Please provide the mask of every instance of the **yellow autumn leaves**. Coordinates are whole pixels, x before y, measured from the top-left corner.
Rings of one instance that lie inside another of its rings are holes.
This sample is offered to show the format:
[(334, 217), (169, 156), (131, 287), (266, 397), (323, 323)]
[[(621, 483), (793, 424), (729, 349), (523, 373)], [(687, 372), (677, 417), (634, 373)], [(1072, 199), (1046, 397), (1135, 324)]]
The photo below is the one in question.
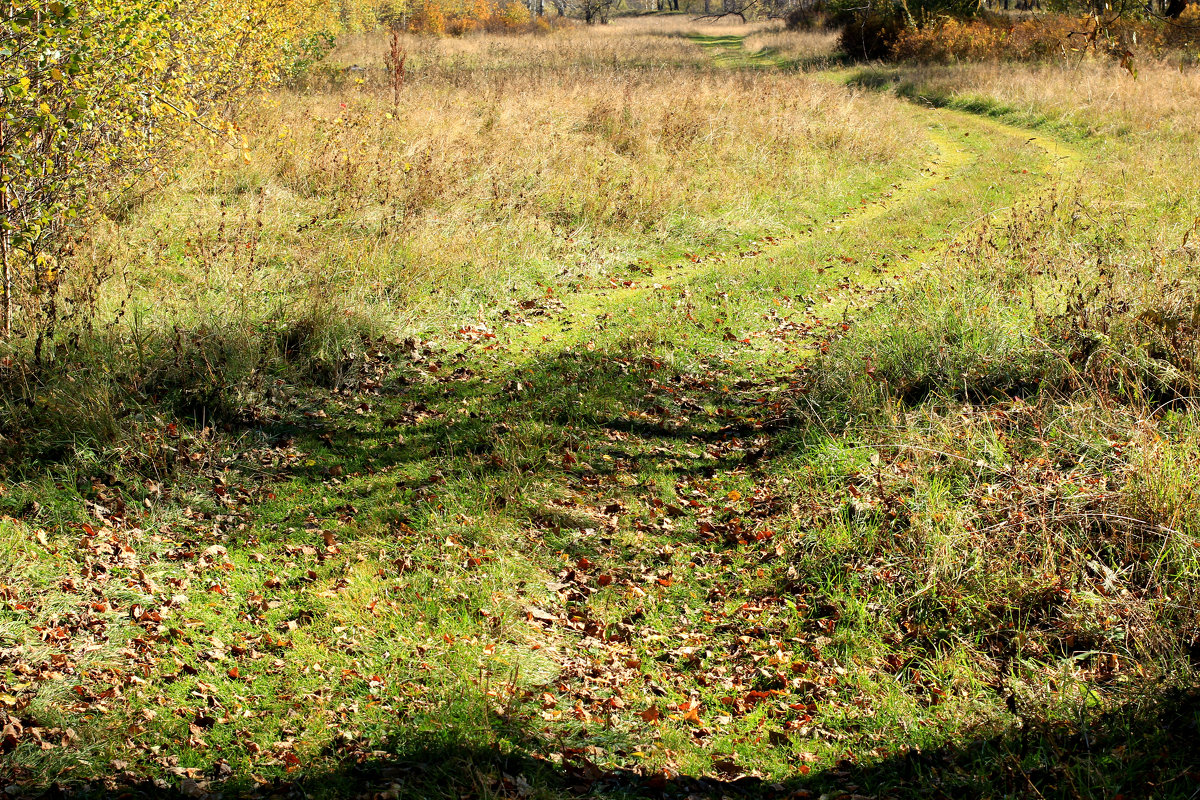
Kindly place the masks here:
[(273, 84), (299, 65), (320, 57), (346, 16), (326, 0), (90, 0), (86, 3), (33, 0), (0, 0), (0, 253), (3, 338), (16, 332), (40, 341), (46, 320), (53, 320), (63, 272), (38, 269), (60, 250), (69, 228), (90, 219), (164, 157), (201, 136), (222, 139), (235, 148), (239, 140), (230, 113), (242, 98)]

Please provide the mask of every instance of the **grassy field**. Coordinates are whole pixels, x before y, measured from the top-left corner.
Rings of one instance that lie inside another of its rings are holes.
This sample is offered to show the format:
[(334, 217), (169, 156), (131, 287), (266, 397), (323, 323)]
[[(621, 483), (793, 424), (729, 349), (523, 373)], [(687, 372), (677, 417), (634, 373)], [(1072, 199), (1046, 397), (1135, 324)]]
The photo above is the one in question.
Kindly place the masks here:
[(111, 272), (98, 301), (113, 320), (5, 412), (0, 494), (0, 758), (10, 794), (344, 797), (1193, 797), (1200, 777), (1196, 660), (1200, 655), (1200, 432), (1194, 403), (1200, 322), (1200, 71), (1142, 63), (1137, 81), (1114, 63), (843, 68), (828, 36), (659, 16), (541, 35), (409, 40), (403, 85), (388, 79), (383, 36), (347, 39), (309, 75), (245, 111), (243, 148), (202, 153), (98, 224), (79, 253), (81, 274)]

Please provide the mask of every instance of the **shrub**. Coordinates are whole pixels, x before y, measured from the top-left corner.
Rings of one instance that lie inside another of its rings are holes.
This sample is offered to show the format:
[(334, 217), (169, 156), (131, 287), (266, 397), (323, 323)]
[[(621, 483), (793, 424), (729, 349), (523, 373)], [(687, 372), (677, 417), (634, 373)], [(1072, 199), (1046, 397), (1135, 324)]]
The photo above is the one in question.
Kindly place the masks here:
[(962, 21), (948, 19), (922, 27), (911, 27), (901, 31), (892, 47), (892, 56), (898, 60), (931, 63), (944, 63), (959, 60), (982, 60), (998, 57), (1009, 38), (1006, 31), (1001, 28), (978, 21)]
[(1168, 46), (1179, 49), (1193, 49), (1200, 48), (1200, 3), (1194, 3), (1187, 6), (1178, 19), (1167, 25), (1164, 34), (1165, 41)]
[(853, 58), (860, 58), (868, 60), (877, 60), (889, 57), (897, 40), (905, 27), (905, 22), (900, 12), (895, 8), (884, 6), (859, 12), (843, 27), (840, 42), (843, 51)]
[[(975, 401), (993, 396), (1035, 391), (1045, 383), (1061, 380), (1062, 359), (1032, 338), (1028, 310), (1011, 305), (996, 288), (979, 284), (956, 287), (936, 281), (929, 285), (912, 287), (859, 325), (828, 352), (816, 368), (818, 397), (856, 412), (878, 407), (885, 396), (913, 404), (930, 396), (955, 397)], [(896, 319), (909, 320), (897, 325)]]
[(785, 17), (786, 27), (793, 30), (827, 30), (842, 26), (849, 22), (850, 15), (836, 8), (831, 7), (827, 0), (813, 0), (812, 2), (802, 3), (791, 8)]
[(286, 395), (289, 386), (339, 387), (359, 383), (382, 354), (380, 334), (369, 317), (315, 304), (280, 312), (280, 317), (268, 323), (249, 317), (208, 315), (207, 321), (191, 327), (171, 326), (147, 331), (110, 329), (82, 337), (78, 345), (58, 361), (33, 369), (28, 364), (0, 362), (4, 391), (0, 391), (0, 462), (68, 459), (82, 451), (103, 451), (131, 432), (130, 418), (147, 413), (161, 414), (180, 422), (231, 422), (251, 418), (266, 397)]
[[(1047, 15), (1015, 22), (1005, 17), (986, 17), (970, 20), (942, 17), (918, 26), (905, 27), (896, 37), (891, 54), (896, 60), (929, 63), (947, 63), (959, 61), (1041, 61), (1088, 50), (1123, 60), (1132, 70), (1131, 55), (1139, 51), (1158, 56), (1171, 49), (1187, 49), (1200, 40), (1200, 27), (1190, 27), (1186, 22), (1174, 25), (1135, 19), (1119, 18), (1101, 23), (1094, 18), (1063, 15)], [(1192, 18), (1200, 22), (1200, 6), (1192, 5), (1181, 19)]]
[(497, 11), (496, 16), (502, 27), (507, 30), (524, 29), (530, 25), (531, 18), (530, 13), (524, 4), (515, 0), (511, 0)]
[(483, 29), (494, 33), (513, 32), (543, 32), (551, 29), (551, 23), (543, 17), (533, 19), (527, 6), (515, 0), (502, 4), (483, 0), (418, 0), (408, 8), (409, 13), (397, 24), (412, 33), (423, 34), (461, 36)]
[(33, 360), (40, 362), (47, 339), (53, 341), (64, 314), (63, 295), (74, 291), (76, 298), (95, 296), (90, 283), (98, 276), (76, 276), (75, 286), (67, 268), (72, 232), (101, 207), (114, 201), (174, 147), (205, 134), (233, 141), (233, 130), (222, 115), (241, 97), (284, 76), (295, 62), (311, 58), (315, 44), (311, 37), (322, 21), (317, 0), (183, 0), (94, 0), (83, 4), (66, 0), (8, 0), (0, 4), (0, 322), (2, 337), (10, 346), (17, 338), (32, 343)]

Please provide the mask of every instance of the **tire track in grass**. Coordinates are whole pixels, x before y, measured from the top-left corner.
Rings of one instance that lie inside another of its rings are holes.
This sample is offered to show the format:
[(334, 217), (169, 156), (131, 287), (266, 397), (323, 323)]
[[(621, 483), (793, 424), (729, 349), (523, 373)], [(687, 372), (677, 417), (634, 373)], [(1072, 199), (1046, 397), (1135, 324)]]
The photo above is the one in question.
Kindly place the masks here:
[[(644, 277), (632, 285), (595, 286), (557, 298), (564, 304), (556, 318), (530, 325), (493, 323), (497, 330), (477, 340), (495, 345), (490, 352), (471, 352), (469, 382), (431, 387), (429, 402), (449, 422), (517, 442), (511, 450), (481, 447), (479, 455), (466, 452), (443, 430), (421, 432), (419, 422), (401, 429), (411, 440), (406, 444), (439, 479), (437, 493), (462, 492), (470, 501), (460, 501), (471, 514), (479, 510), (470, 504), (487, 495), (504, 499), (478, 524), (504, 532), (520, 530), (530, 513), (564, 515), (563, 528), (602, 528), (602, 517), (589, 521), (590, 509), (604, 509), (605, 498), (627, 495), (631, 503), (647, 503), (654, 481), (632, 486), (597, 481), (557, 453), (568, 440), (574, 449), (602, 436), (603, 424), (591, 420), (609, 413), (599, 400), (594, 413), (554, 407), (554, 402), (572, 403), (569, 392), (554, 388), (557, 376), (525, 389), (513, 385), (531, 365), (553, 373), (553, 358), (568, 349), (585, 347), (607, 329), (621, 340), (644, 325), (666, 329), (684, 313), (677, 307), (682, 291), (711, 292), (710, 279), (756, 281), (758, 289), (786, 279), (806, 284), (808, 293), (825, 292), (829, 299), (812, 309), (814, 320), (829, 321), (874, 302), (874, 277), (892, 286), (937, 263), (948, 240), (990, 215), (1061, 179), (1076, 156), (1031, 138), (1028, 132), (959, 112), (913, 107), (912, 112), (928, 119), (927, 138), (913, 145), (932, 144), (934, 155), (915, 174), (836, 216), (781, 241), (756, 244), (752, 255), (715, 251)], [(577, 685), (580, 632), (557, 623), (523, 627), (509, 651), (513, 660), (533, 660), (526, 643), (536, 642), (538, 655), (562, 673), (561, 685)], [(528, 540), (515, 538), (499, 557), (520, 574), (544, 574), (546, 586), (556, 582), (567, 535), (534, 527)], [(626, 437), (632, 468), (642, 479), (660, 469), (659, 459), (683, 455), (669, 434), (657, 435), (652, 425)], [(730, 341), (729, 355), (765, 378), (779, 365), (754, 363), (755, 358), (768, 359), (778, 350), (768, 347), (757, 351)], [(529, 590), (503, 587), (514, 608), (560, 602), (533, 580)], [(700, 411), (691, 429), (716, 428), (729, 420)], [(424, 531), (456, 526), (431, 510), (429, 519), (413, 524)], [(586, 560), (627, 545), (601, 545), (586, 539)], [(623, 663), (629, 655), (620, 644), (592, 642)], [(491, 478), (487, 463), (505, 465), (509, 459), (528, 466), (503, 466), (506, 478)], [(620, 386), (613, 394), (617, 406), (641, 397)], [(840, 73), (825, 73), (796, 80), (843, 80)], [(346, 491), (366, 493), (371, 483), (348, 482)], [(751, 306), (763, 296), (747, 294), (733, 303)], [(560, 508), (546, 504), (561, 496), (572, 502)], [(541, 457), (540, 448), (552, 448), (553, 457)], [(548, 384), (556, 394), (538, 396)], [(755, 68), (771, 67), (761, 58)], [(597, 325), (596, 316), (613, 315)], [(561, 384), (573, 391), (569, 376)]]
[[(554, 405), (573, 403), (570, 392), (538, 396), (558, 375), (529, 390), (511, 386), (527, 366), (589, 344), (607, 328), (621, 340), (645, 325), (666, 330), (683, 315), (678, 306), (682, 293), (713, 294), (712, 278), (740, 282), (750, 290), (731, 302), (749, 308), (747, 324), (775, 282), (803, 284), (808, 294), (825, 293), (827, 300), (810, 311), (814, 319), (828, 321), (875, 302), (874, 278), (891, 287), (938, 263), (947, 242), (1062, 179), (1076, 166), (1079, 156), (1064, 146), (1031, 137), (1027, 131), (959, 112), (908, 107), (928, 121), (925, 143), (936, 153), (916, 174), (843, 213), (779, 241), (753, 244), (754, 254), (714, 251), (630, 282), (591, 287), (556, 298), (563, 303), (556, 317), (536, 324), (500, 324), (482, 340), (495, 345), (489, 354), (477, 353), (478, 370), (470, 391), (449, 391), (441, 408), (515, 440), (528, 437), (511, 450), (481, 448), (474, 469), (463, 469), (473, 456), (457, 456), (441, 434), (428, 437), (428, 459), (438, 462), (439, 494), (447, 477), (465, 493), (492, 479), (484, 465), (514, 460), (505, 486), (486, 491), (505, 500), (485, 520), (505, 535), (527, 525), (530, 512), (546, 517), (525, 536), (496, 546), (510, 570), (546, 578), (525, 588), (501, 588), (532, 620), (527, 630), (518, 612), (505, 657), (521, 665), (537, 659), (556, 675), (553, 705), (562, 708), (566, 722), (603, 699), (589, 673), (596, 663), (628, 682), (644, 677), (665, 687), (650, 700), (656, 710), (697, 697), (709, 708), (721, 708), (711, 689), (689, 681), (662, 660), (671, 639), (626, 642), (606, 636), (607, 604), (598, 610), (583, 593), (568, 606), (559, 590), (573, 591), (565, 574), (592, 569), (639, 570), (647, 564), (654, 545), (673, 534), (634, 545), (620, 539), (631, 526), (627, 520), (603, 534), (608, 502), (628, 516), (657, 497), (654, 475), (672, 473), (660, 460), (687, 456), (687, 445), (656, 423), (631, 430), (617, 444), (601, 442), (605, 423)], [(613, 447), (627, 452), (632, 485), (609, 477), (601, 480), (596, 469), (576, 462), (597, 442), (589, 458), (598, 465)], [(644, 624), (652, 627), (679, 610), (683, 588), (668, 594), (670, 574), (658, 585), (660, 606)], [(771, 68), (768, 57), (745, 61), (726, 36), (717, 60), (732, 67)], [(730, 418), (699, 410), (687, 433), (726, 424)], [(754, 364), (755, 352), (735, 342), (729, 355), (765, 375), (772, 364)], [(644, 388), (617, 387), (616, 401), (638, 400)], [(847, 81), (842, 73), (830, 72), (796, 79)], [(720, 586), (711, 575), (697, 579), (704, 590)], [(647, 747), (646, 763), (654, 768), (662, 757)], [(563, 377), (561, 385), (574, 392), (574, 378)], [(620, 745), (621, 721), (609, 737)], [(553, 447), (553, 458), (529, 452)], [(711, 745), (690, 746), (691, 758)], [(436, 516), (425, 524), (442, 534)], [(610, 728), (614, 714), (610, 705), (604, 715)], [(678, 686), (667, 680), (674, 673), (681, 677)], [(541, 367), (552, 374), (556, 364)]]
[[(639, 318), (638, 308), (655, 305), (655, 298), (675, 298), (680, 287), (690, 282), (712, 262), (730, 256), (728, 252), (713, 250), (688, 261), (678, 262), (645, 277), (631, 280), (612, 278), (609, 282), (557, 296), (564, 306), (552, 320), (530, 325), (520, 322), (507, 326), (502, 341), (517, 361), (531, 360), (550, 350), (581, 343), (592, 328), (577, 322), (612, 315), (610, 326), (619, 324), (624, 310), (627, 319)], [(863, 229), (872, 222), (888, 215), (908, 198), (919, 196), (967, 169), (978, 160), (977, 147), (954, 132), (931, 126), (924, 143), (933, 145), (936, 154), (922, 165), (914, 177), (891, 185), (874, 197), (804, 231), (797, 231), (771, 241), (751, 243), (760, 259), (778, 258), (805, 241), (818, 241), (852, 228)]]
[[(590, 702), (597, 690), (585, 673), (593, 662), (626, 665), (619, 674), (631, 682), (645, 664), (645, 674), (668, 688), (654, 708), (685, 701), (695, 691), (708, 707), (720, 708), (709, 689), (690, 682), (674, 686), (664, 678), (673, 667), (658, 664), (669, 640), (623, 643), (567, 625), (571, 613), (558, 594), (561, 555), (576, 550), (565, 534), (528, 524), (532, 513), (560, 513), (564, 526), (603, 528), (602, 516), (588, 517), (616, 496), (638, 505), (651, 499), (659, 459), (683, 455), (687, 447), (649, 428), (626, 437), (633, 471), (646, 483), (635, 486), (597, 481), (579, 465), (570, 471), (561, 445), (601, 436), (600, 425), (565, 432), (552, 399), (505, 385), (532, 362), (590, 342), (601, 333), (595, 317), (612, 314), (605, 324), (619, 336), (679, 318), (681, 293), (713, 294), (712, 278), (739, 282), (753, 290), (731, 302), (753, 309), (776, 282), (803, 284), (807, 294), (825, 293), (828, 299), (812, 308), (813, 319), (829, 321), (875, 301), (874, 278), (892, 286), (937, 263), (946, 242), (986, 216), (1062, 179), (1072, 156), (1030, 139), (1027, 132), (959, 112), (918, 109), (911, 110), (928, 120), (926, 139), (913, 145), (932, 145), (933, 155), (913, 175), (840, 214), (780, 241), (753, 244), (754, 254), (715, 251), (637, 279), (636, 283), (592, 287), (563, 297), (559, 318), (532, 325), (496, 325), (491, 353), (471, 353), (476, 373), (469, 382), (430, 384), (419, 409), (402, 408), (403, 413), (439, 414), (438, 422), (411, 421), (376, 433), (380, 442), (404, 432), (409, 464), (401, 464), (406, 494), (387, 501), (428, 507), (428, 517), (413, 509), (411, 541), (449, 541), (448, 535), (479, 536), (481, 547), (494, 546), (489, 609), (509, 609), (496, 665), (518, 665), (522, 674), (539, 674), (534, 686), (554, 676), (555, 692), (570, 725), (571, 704)], [(598, 536), (580, 536), (574, 564), (598, 562), (636, 569), (649, 558), (647, 545), (601, 544)], [(354, 499), (399, 484), (395, 471), (348, 479), (339, 491)], [(759, 372), (755, 351), (733, 341), (730, 355)], [(428, 610), (403, 599), (394, 614), (446, 614), (458, 607)], [(607, 605), (600, 611), (583, 601), (573, 601), (581, 619), (608, 619)], [(692, 429), (721, 426), (729, 420), (698, 411)], [(662, 617), (679, 610), (681, 594), (661, 594)], [(510, 450), (491, 446), (481, 431), (518, 442)], [(840, 73), (825, 73), (796, 80), (842, 80)], [(527, 626), (521, 614), (533, 608), (542, 616)], [(376, 608), (373, 600), (360, 617), (373, 624)], [(755, 68), (771, 68), (768, 57), (749, 62)], [(471, 438), (459, 439), (464, 433), (478, 438), (479, 453), (471, 452)], [(410, 499), (407, 493), (429, 488), (429, 497)], [(702, 588), (718, 587), (711, 576), (698, 579)], [(720, 63), (742, 65), (735, 51)], [(638, 399), (620, 387), (615, 400)], [(532, 450), (552, 446), (554, 460)], [(421, 673), (397, 672), (407, 680), (420, 681)], [(529, 587), (514, 585), (516, 576), (529, 576)], [(459, 496), (442, 510), (440, 497)], [(450, 666), (442, 680), (459, 680)], [(560, 495), (571, 504), (548, 505)], [(651, 767), (661, 757), (648, 749)], [(745, 313), (747, 325), (757, 309)]]
[[(1082, 154), (1066, 143), (984, 116), (945, 107), (925, 107), (905, 102), (927, 121), (926, 141), (937, 153), (915, 175), (823, 224), (768, 242), (757, 242), (752, 264), (730, 252), (714, 251), (635, 280), (618, 280), (558, 297), (563, 309), (551, 322), (510, 324), (501, 339), (516, 366), (552, 351), (585, 344), (606, 328), (643, 324), (677, 307), (681, 296), (713, 271), (736, 277), (769, 264), (787, 266), (766, 271), (780, 282), (802, 283), (825, 299), (816, 315), (811, 308), (807, 317), (815, 324), (848, 319), (850, 310), (870, 307), (884, 290), (895, 287), (941, 261), (954, 239), (979, 228), (983, 220), (999, 221), (1080, 171)], [(747, 53), (742, 35), (692, 37), (719, 65), (733, 69), (779, 69), (787, 65), (768, 50)], [(854, 70), (829, 70), (810, 74), (809, 79), (837, 83), (852, 91), (870, 91), (856, 84)], [(883, 276), (872, 286), (872, 277)]]
[[(730, 303), (748, 309), (740, 322), (758, 321), (764, 300), (771, 300), (772, 286), (790, 281), (824, 297), (825, 303), (795, 312), (809, 331), (875, 304), (879, 287), (893, 287), (938, 266), (957, 238), (979, 230), (986, 219), (994, 222), (1018, 213), (1022, 203), (1035, 202), (1042, 192), (1061, 184), (1082, 165), (1080, 154), (1067, 145), (997, 121), (950, 109), (928, 109), (906, 104), (927, 121), (926, 141), (937, 152), (921, 172), (852, 209), (781, 241), (757, 244), (752, 255), (714, 252), (701, 259), (661, 270), (631, 286), (595, 287), (564, 297), (562, 316), (574, 324), (565, 330), (561, 320), (508, 328), (497, 339), (507, 348), (499, 363), (515, 370), (541, 357), (588, 345), (608, 327), (622, 338), (645, 326), (666, 331), (684, 315), (678, 304), (690, 292), (697, 297), (736, 281), (746, 290)], [(544, 632), (547, 653), (560, 649), (561, 685), (565, 697), (591, 698), (586, 672), (590, 664), (633, 664), (660, 685), (669, 687), (673, 666), (663, 666), (667, 645), (656, 642), (625, 642), (558, 626)], [(656, 498), (654, 476), (672, 471), (654, 463), (661, 451), (685, 455), (690, 445), (672, 444), (665, 421), (637, 429), (621, 440), (620, 450), (632, 452), (630, 469), (641, 478), (627, 491), (632, 505), (652, 503)], [(771, 363), (779, 347), (748, 348), (735, 338), (727, 358), (768, 380), (771, 371), (797, 364), (821, 333), (787, 349), (801, 358)], [(564, 464), (563, 471), (570, 475), (568, 498), (586, 508), (601, 507), (625, 484), (584, 482)], [(682, 681), (653, 706), (674, 701), (677, 708), (722, 708), (708, 684)], [(716, 62), (735, 68), (771, 68), (769, 57), (745, 57), (740, 37), (725, 37), (710, 45)], [(695, 406), (688, 434), (730, 423), (730, 418)], [(613, 561), (619, 546), (604, 547), (587, 541), (583, 563)], [(849, 83), (848, 73), (824, 72), (806, 79)], [(678, 609), (681, 595), (662, 600), (661, 621)], [(720, 586), (710, 577), (701, 579), (702, 590)], [(738, 723), (727, 723), (727, 736), (739, 735)], [(763, 458), (763, 444), (745, 459)], [(581, 621), (594, 611), (582, 603)], [(678, 341), (679, 350), (702, 350)], [(638, 453), (652, 455), (639, 467)], [(592, 454), (604, 458), (604, 442)], [(754, 385), (751, 394), (762, 395), (761, 385)], [(598, 429), (585, 433), (600, 438)], [(697, 352), (704, 357), (723, 353)]]

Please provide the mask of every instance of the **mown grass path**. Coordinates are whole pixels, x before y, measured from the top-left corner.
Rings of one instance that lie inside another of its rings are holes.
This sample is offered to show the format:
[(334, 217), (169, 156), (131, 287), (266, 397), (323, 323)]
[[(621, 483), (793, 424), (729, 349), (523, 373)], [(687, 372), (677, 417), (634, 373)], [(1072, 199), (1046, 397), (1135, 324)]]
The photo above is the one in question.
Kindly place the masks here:
[[(821, 223), (747, 245), (736, 252), (709, 251), (654, 270), (557, 295), (557, 313), (542, 316), (536, 325), (523, 317), (507, 329), (502, 339), (517, 359), (535, 359), (549, 351), (589, 342), (597, 331), (628, 325), (638, 326), (649, 316), (654, 319), (720, 275), (743, 276), (749, 270), (770, 276), (775, 284), (799, 284), (819, 299), (810, 307), (805, 327), (816, 339), (824, 335), (829, 322), (845, 322), (851, 311), (870, 304), (884, 290), (936, 261), (949, 241), (989, 222), (1000, 222), (1013, 206), (1069, 181), (1081, 166), (1081, 153), (1065, 143), (986, 117), (945, 108), (921, 108), (914, 102), (910, 107), (927, 120), (927, 142), (934, 150), (933, 156), (913, 166), (913, 176)], [(693, 36), (696, 42), (710, 52), (715, 63), (728, 69), (777, 69), (790, 67), (767, 50), (751, 53), (745, 50), (743, 35)], [(865, 91), (852, 83), (857, 73), (849, 69), (814, 72), (807, 78), (847, 84), (847, 91)]]

